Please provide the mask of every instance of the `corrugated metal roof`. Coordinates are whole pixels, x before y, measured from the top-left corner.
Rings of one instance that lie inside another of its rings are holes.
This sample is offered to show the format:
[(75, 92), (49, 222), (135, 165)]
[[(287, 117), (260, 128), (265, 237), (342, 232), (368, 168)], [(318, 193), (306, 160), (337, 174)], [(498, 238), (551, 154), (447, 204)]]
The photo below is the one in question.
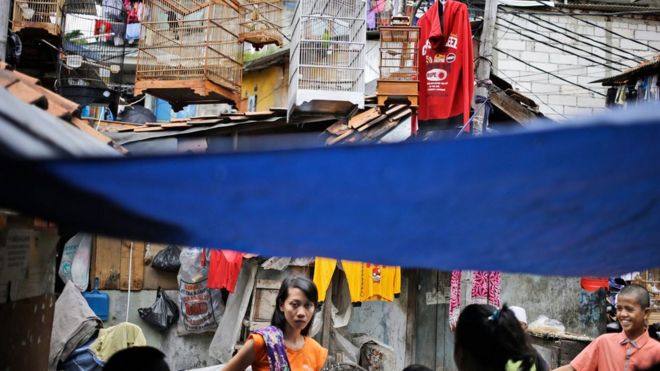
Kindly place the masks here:
[(40, 86), (38, 80), (17, 71), (11, 70), (7, 64), (0, 62), (0, 151), (10, 157), (23, 158), (51, 158), (83, 156), (117, 156), (122, 149), (110, 147), (114, 144), (111, 139), (90, 127), (87, 121), (74, 117), (79, 108), (78, 104)]
[(116, 150), (68, 123), (31, 104), (24, 103), (5, 89), (0, 89), (0, 151), (9, 157), (20, 158), (58, 158), (90, 156), (116, 156), (120, 154)]
[(557, 3), (556, 6), (558, 8), (569, 9), (584, 10), (597, 11), (612, 12), (635, 11), (656, 11), (660, 12), (660, 8), (656, 7), (640, 5), (622, 4), (596, 3), (572, 4), (563, 4)]
[(603, 86), (619, 85), (627, 83), (629, 80), (633, 80), (641, 77), (645, 77), (654, 74), (660, 73), (660, 54), (652, 60), (648, 60), (626, 70), (618, 75), (593, 81), (590, 83), (602, 83)]

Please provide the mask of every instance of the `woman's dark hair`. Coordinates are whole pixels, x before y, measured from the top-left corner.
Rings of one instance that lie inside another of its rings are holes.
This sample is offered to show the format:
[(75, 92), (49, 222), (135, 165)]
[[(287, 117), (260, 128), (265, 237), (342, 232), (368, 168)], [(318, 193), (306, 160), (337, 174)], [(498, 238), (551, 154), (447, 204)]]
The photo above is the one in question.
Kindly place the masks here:
[(159, 350), (155, 348), (147, 346), (138, 346), (123, 349), (112, 355), (103, 368), (103, 371), (170, 371), (170, 369), (165, 361), (165, 355)]
[(520, 325), (513, 312), (505, 305), (499, 310), (491, 305), (473, 304), (467, 306), (461, 313), (458, 320), (455, 335), (455, 346), (454, 353), (455, 361), (460, 371), (503, 371), (508, 361), (522, 361), (520, 368), (526, 371), (536, 364), (537, 371), (541, 362), (527, 335)]
[(432, 371), (431, 369), (423, 365), (416, 364), (412, 364), (404, 368), (402, 371)]
[[(315, 308), (318, 306), (318, 291), (313, 281), (304, 276), (290, 276), (285, 278), (280, 287), (276, 300), (275, 310), (270, 324), (277, 327), (285, 332), (286, 320), (285, 316), (280, 307), (285, 301), (289, 295), (289, 290), (293, 288), (298, 288), (304, 293), (308, 300), (314, 304)], [(313, 315), (306, 327), (301, 331), (302, 335), (307, 336), (312, 325), (313, 321)]]

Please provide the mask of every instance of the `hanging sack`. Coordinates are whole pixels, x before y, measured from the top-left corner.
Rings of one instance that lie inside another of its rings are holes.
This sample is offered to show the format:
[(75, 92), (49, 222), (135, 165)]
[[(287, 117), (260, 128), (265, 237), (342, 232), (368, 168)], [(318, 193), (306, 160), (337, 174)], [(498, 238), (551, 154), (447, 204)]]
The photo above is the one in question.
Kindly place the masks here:
[(151, 307), (143, 308), (139, 308), (138, 311), (140, 318), (161, 330), (166, 330), (178, 320), (179, 313), (177, 304), (159, 287), (157, 291), (157, 296), (155, 301)]
[(170, 245), (164, 249), (158, 252), (153, 259), (151, 264), (153, 268), (168, 272), (178, 272), (181, 264), (179, 258), (181, 251), (178, 246), (174, 245)]
[(92, 236), (84, 233), (78, 233), (66, 242), (63, 249), (61, 262), (58, 273), (63, 282), (72, 281), (81, 292), (87, 290), (89, 279), (90, 261), (92, 240)]

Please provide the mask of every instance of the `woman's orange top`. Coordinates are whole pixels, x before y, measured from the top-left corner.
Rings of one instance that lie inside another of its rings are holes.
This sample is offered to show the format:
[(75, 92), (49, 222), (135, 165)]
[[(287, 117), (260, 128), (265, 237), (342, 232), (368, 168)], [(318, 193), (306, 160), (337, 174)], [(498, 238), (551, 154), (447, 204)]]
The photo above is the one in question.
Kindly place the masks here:
[[(286, 349), (288, 360), (293, 371), (320, 371), (326, 361), (328, 350), (322, 346), (312, 338), (306, 336), (304, 339), (304, 346), (299, 350), (295, 350)], [(251, 334), (250, 338), (254, 340), (255, 360), (251, 366), (253, 371), (270, 371), (269, 361), (264, 340), (262, 336), (258, 334)]]

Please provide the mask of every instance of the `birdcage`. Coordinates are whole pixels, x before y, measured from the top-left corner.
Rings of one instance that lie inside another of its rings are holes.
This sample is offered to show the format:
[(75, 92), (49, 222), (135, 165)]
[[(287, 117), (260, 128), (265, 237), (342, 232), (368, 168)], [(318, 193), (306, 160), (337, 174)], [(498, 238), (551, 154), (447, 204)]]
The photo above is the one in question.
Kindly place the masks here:
[(282, 26), (283, 4), (282, 0), (245, 0), (240, 4), (241, 19), (239, 40), (242, 42), (247, 42), (253, 45), (257, 49), (269, 44), (274, 44), (281, 47), (283, 41)]
[(208, 0), (204, 1), (188, 0), (181, 1), (159, 0), (148, 0), (144, 3), (150, 11), (149, 20), (142, 22), (141, 39), (139, 43), (134, 94), (148, 93), (168, 101), (176, 111), (188, 104), (215, 103), (229, 103), (237, 105), (240, 101), (240, 90), (242, 74), (242, 60), (243, 46), (239, 39), (239, 5), (232, 0)]
[(365, 18), (366, 4), (364, 0), (299, 0), (293, 16), (293, 29), (291, 41), (289, 95), (289, 117), (299, 114), (326, 114), (347, 115), (357, 107), (364, 107), (364, 82), (366, 29)]
[(419, 27), (409, 26), (409, 17), (393, 17), (391, 26), (379, 26), (380, 40), (380, 76), (377, 82), (377, 100), (379, 106), (385, 106), (394, 103), (405, 103), (417, 108), (418, 102), (418, 47), (420, 34)]
[(66, 0), (63, 8), (61, 48), (59, 53), (58, 76), (56, 87), (60, 94), (83, 105), (94, 103), (102, 103), (116, 105), (123, 80), (124, 68), (126, 25), (127, 12), (123, 8), (121, 1), (111, 4), (105, 0), (102, 6), (97, 6), (96, 0)]
[(25, 29), (41, 29), (52, 35), (60, 37), (60, 26), (62, 15), (62, 7), (65, 0), (15, 0), (13, 6), (12, 31), (19, 32)]

